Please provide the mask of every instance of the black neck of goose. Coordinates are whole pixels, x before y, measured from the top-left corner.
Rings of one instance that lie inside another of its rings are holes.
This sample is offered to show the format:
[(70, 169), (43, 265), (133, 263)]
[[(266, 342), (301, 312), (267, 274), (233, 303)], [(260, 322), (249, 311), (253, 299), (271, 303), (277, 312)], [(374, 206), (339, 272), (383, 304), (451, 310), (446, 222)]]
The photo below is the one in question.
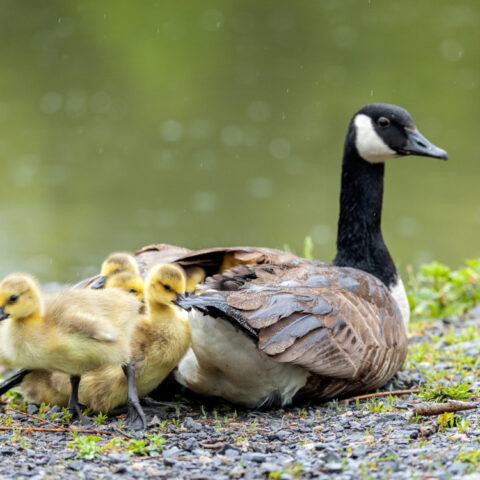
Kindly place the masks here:
[(347, 137), (343, 160), (340, 205), (340, 213), (338, 225), (337, 246), (337, 254), (333, 264), (340, 266), (346, 266), (360, 269), (376, 276), (386, 285), (390, 287), (396, 282), (397, 272), (392, 259), (384, 242), (381, 230), (381, 220), (383, 193), (384, 163), (370, 163), (362, 159), (358, 154), (353, 142)]

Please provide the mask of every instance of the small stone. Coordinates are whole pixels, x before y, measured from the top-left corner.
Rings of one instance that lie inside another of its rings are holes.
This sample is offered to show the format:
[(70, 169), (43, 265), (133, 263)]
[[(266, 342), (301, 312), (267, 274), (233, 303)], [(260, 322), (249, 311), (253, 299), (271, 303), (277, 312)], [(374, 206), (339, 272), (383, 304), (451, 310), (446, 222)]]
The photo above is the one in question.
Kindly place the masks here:
[(280, 471), (281, 469), (280, 465), (270, 462), (265, 462), (260, 465), (260, 472), (263, 473), (267, 473)]
[(67, 467), (72, 470), (79, 471), (83, 470), (84, 465), (83, 462), (82, 462), (78, 460), (75, 460), (67, 464)]
[(28, 404), (27, 409), (27, 413), (31, 415), (34, 415), (38, 413), (38, 411), (39, 411), (37, 406), (33, 404)]
[(171, 457), (178, 456), (181, 451), (178, 447), (174, 446), (172, 447), (170, 447), (170, 448), (163, 451), (163, 457), (166, 458)]
[(231, 448), (227, 448), (224, 453), (225, 456), (230, 458), (233, 459), (237, 459), (240, 454), (240, 453), (237, 449)]
[(188, 430), (191, 430), (197, 432), (202, 430), (202, 425), (198, 422), (194, 421), (191, 417), (186, 417), (183, 422), (183, 426)]
[(254, 452), (246, 455), (244, 456), (246, 456), (248, 460), (259, 463), (264, 462), (266, 458), (266, 455), (261, 453)]
[(335, 462), (329, 462), (331, 463), (327, 463), (324, 468), (327, 473), (339, 473), (343, 471), (343, 468), (341, 463)]
[(184, 441), (183, 446), (184, 449), (188, 451), (191, 451), (199, 447), (199, 445), (198, 441), (194, 438), (188, 438), (188, 439)]
[(164, 477), (168, 475), (170, 471), (163, 469), (161, 469), (153, 467), (147, 467), (145, 472), (148, 478), (149, 477)]

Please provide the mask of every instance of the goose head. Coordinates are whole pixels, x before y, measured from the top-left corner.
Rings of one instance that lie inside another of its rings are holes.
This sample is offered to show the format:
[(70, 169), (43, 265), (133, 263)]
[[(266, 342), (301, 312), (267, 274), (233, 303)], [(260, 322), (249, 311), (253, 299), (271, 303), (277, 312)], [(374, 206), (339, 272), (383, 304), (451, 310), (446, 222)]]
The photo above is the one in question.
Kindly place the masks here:
[(137, 275), (140, 275), (137, 263), (133, 257), (128, 253), (118, 252), (119, 253), (114, 253), (108, 256), (102, 263), (100, 276), (90, 287), (94, 289), (99, 289), (105, 287), (108, 278), (113, 275), (123, 272), (130, 272)]
[(33, 315), (41, 315), (43, 312), (43, 305), (40, 297), (39, 286), (36, 280), (29, 274), (12, 274), (4, 278), (0, 284), (0, 320), (4, 320), (8, 318), (17, 319), (22, 319), (27, 318)]
[(176, 299), (178, 295), (184, 295), (186, 287), (186, 281), (185, 274), (182, 268), (173, 264), (156, 264), (149, 272), (145, 281), (145, 292), (147, 301), (149, 305), (156, 304), (162, 304), (169, 305)]
[(401, 156), (414, 155), (430, 157), (447, 160), (448, 156), (446, 151), (434, 145), (419, 132), (409, 112), (398, 106), (378, 103), (365, 106), (356, 113), (351, 121), (347, 135), (347, 142), (353, 142), (359, 156), (364, 160), (370, 163), (384, 163), (387, 159)]
[(143, 280), (140, 275), (130, 271), (123, 271), (106, 277), (105, 288), (111, 288), (113, 287), (118, 288), (126, 292), (135, 295), (141, 302), (143, 299)]

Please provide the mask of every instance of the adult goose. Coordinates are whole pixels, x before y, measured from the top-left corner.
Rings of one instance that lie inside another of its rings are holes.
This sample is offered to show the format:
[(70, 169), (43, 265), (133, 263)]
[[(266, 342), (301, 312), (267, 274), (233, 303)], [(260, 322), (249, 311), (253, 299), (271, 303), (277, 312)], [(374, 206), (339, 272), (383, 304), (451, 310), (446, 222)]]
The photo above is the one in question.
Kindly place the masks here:
[[(178, 298), (178, 304), (189, 311), (193, 347), (180, 363), (176, 376), (180, 383), (201, 394), (216, 396), (248, 406), (267, 404), (285, 405), (299, 398), (323, 399), (376, 388), (386, 383), (402, 365), (406, 354), (406, 329), (409, 313), (405, 290), (381, 235), (384, 164), (390, 158), (415, 154), (447, 160), (447, 153), (429, 142), (418, 131), (409, 113), (398, 106), (372, 103), (358, 111), (349, 123), (344, 149), (336, 257), (333, 265), (302, 259), (275, 249), (251, 247), (212, 248), (192, 252), (164, 244), (148, 246), (135, 253), (142, 274), (156, 263), (175, 262), (185, 267), (200, 266), (211, 277), (195, 296)], [(89, 286), (96, 279), (88, 279), (80, 286)]]
[(219, 396), (233, 402), (253, 407), (265, 404), (286, 405), (300, 398), (326, 399), (377, 388), (385, 384), (401, 366), (406, 356), (406, 329), (409, 318), (408, 303), (404, 288), (381, 234), (381, 218), (385, 161), (393, 157), (417, 155), (447, 160), (447, 153), (431, 143), (419, 133), (410, 114), (398, 106), (372, 103), (358, 111), (349, 124), (344, 147), (336, 256), (333, 265), (297, 258), (283, 252), (265, 249), (212, 249), (188, 254), (176, 261), (183, 265), (200, 265), (210, 273), (216, 269), (222, 272), (208, 279), (195, 296), (178, 297), (178, 304), (189, 311), (189, 320), (192, 332), (192, 349), (180, 363), (176, 376), (180, 383), (201, 394)]

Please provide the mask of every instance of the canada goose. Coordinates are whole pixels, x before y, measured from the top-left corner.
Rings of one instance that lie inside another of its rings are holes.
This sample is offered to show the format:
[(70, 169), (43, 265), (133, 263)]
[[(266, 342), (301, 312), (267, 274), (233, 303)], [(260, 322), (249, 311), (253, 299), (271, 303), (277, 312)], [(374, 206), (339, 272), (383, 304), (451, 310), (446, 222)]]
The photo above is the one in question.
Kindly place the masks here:
[(11, 274), (3, 279), (0, 285), (0, 317), (5, 323), (1, 340), (2, 350), (12, 365), (31, 369), (36, 368), (61, 371), (70, 375), (71, 391), (68, 408), (74, 417), (82, 419), (78, 403), (78, 388), (82, 374), (104, 365), (121, 365), (127, 378), (129, 391), (127, 423), (134, 428), (145, 428), (146, 424), (145, 416), (140, 406), (136, 390), (134, 363), (131, 359), (130, 346), (130, 337), (138, 310), (138, 302), (134, 296), (126, 294), (118, 289), (102, 290), (67, 290), (48, 296), (48, 301), (44, 302), (37, 282), (32, 276), (25, 274)]
[[(131, 348), (136, 367), (136, 383), (139, 396), (143, 397), (156, 388), (177, 365), (186, 352), (190, 345), (191, 336), (186, 312), (172, 303), (177, 296), (185, 293), (185, 275), (181, 268), (172, 264), (159, 264), (152, 267), (145, 281), (145, 289), (147, 305), (147, 314), (138, 316), (131, 338)], [(116, 407), (125, 404), (127, 397), (127, 386), (121, 367), (114, 365), (109, 365), (84, 374), (79, 389), (79, 400), (95, 412), (109, 412)], [(33, 372), (22, 382), (21, 391), (27, 401), (38, 403), (56, 404), (62, 406), (67, 404), (70, 388), (67, 376), (59, 372), (42, 372)]]
[[(380, 387), (389, 380), (403, 363), (406, 353), (406, 328), (409, 318), (408, 303), (403, 285), (383, 240), (381, 229), (384, 167), (387, 158), (416, 155), (447, 159), (447, 153), (429, 142), (418, 131), (409, 113), (398, 106), (372, 103), (358, 111), (349, 123), (344, 148), (336, 256), (333, 265), (292, 257), (279, 261), (283, 253), (263, 249), (264, 257), (259, 263), (257, 249), (244, 249), (231, 268), (209, 279), (196, 296), (179, 297), (178, 304), (189, 311), (189, 320), (192, 333), (192, 349), (179, 364), (176, 377), (182, 384), (201, 394), (219, 396), (235, 403), (251, 406), (266, 404), (286, 405), (299, 398), (324, 399)], [(206, 268), (215, 264), (218, 272), (225, 258), (230, 263), (236, 249), (213, 249), (192, 253), (173, 260), (182, 265), (196, 264)], [(148, 253), (153, 260), (152, 246)]]

